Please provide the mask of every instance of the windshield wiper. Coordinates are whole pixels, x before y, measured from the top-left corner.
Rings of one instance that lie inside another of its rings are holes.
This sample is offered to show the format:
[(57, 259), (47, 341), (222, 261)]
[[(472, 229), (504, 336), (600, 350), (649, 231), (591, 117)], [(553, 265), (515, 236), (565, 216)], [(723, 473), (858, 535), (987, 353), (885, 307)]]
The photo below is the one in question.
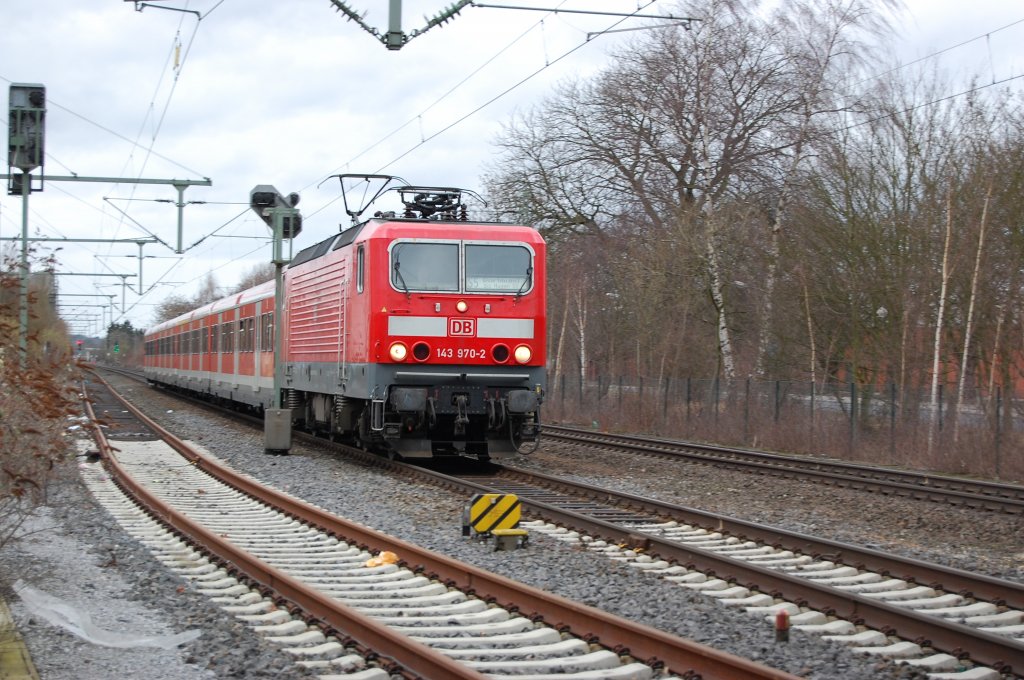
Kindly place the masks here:
[(400, 271), (400, 262), (396, 259), (393, 266), (393, 269), (396, 275), (398, 281), (401, 285), (403, 290), (407, 296), (407, 297), (411, 297), (411, 294), (407, 285)]
[(517, 298), (521, 297), (526, 289), (530, 283), (533, 270), (532, 266), (528, 266), (526, 271), (526, 275), (523, 283), (517, 292), (515, 296)]

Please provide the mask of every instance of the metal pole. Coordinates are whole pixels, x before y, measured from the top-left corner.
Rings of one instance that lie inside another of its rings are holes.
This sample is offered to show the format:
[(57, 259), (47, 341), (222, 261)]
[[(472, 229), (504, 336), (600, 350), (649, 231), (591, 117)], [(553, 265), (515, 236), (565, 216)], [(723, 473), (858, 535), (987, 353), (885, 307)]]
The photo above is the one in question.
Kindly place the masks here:
[[(178, 193), (178, 200), (176, 204), (177, 210), (177, 244), (175, 252), (179, 254), (183, 253), (183, 209), (185, 205), (183, 195), (188, 185), (184, 184), (173, 184)], [(140, 292), (141, 290), (141, 282), (140, 284)], [(141, 254), (140, 261), (141, 263)], [(140, 278), (141, 281), (141, 273)]]
[(23, 171), (21, 176), (22, 180), (22, 234), (19, 283), (19, 345), (21, 365), (25, 367), (27, 360), (28, 313), (28, 206), (31, 180), (29, 172)]
[(283, 269), (285, 262), (283, 251), (284, 219), (287, 214), (294, 221), (297, 211), (276, 207), (269, 210), (272, 217), (271, 224), (273, 232), (273, 262), (275, 266), (274, 345), (273, 392), (271, 398), (271, 408), (264, 410), (265, 453), (286, 453), (290, 450), (292, 442), (292, 409), (284, 408), (282, 397), (284, 386), (284, 363), (283, 312), (284, 302)]
[(283, 216), (276, 210), (273, 221), (274, 225), (273, 259), (275, 266), (275, 308), (274, 349), (275, 353), (272, 409), (282, 409), (281, 391), (283, 387), (283, 334), (280, 330), (282, 326), (284, 293), (283, 288), (283, 266), (282, 253), (283, 231)]

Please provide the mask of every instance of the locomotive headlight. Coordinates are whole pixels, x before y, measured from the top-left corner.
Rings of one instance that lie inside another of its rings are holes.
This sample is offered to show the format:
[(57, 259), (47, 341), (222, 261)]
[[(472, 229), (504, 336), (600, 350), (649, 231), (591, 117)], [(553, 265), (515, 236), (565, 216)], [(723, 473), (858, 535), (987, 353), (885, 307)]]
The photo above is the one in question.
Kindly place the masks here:
[(403, 362), (407, 358), (408, 350), (405, 344), (401, 342), (393, 342), (389, 349), (389, 354), (391, 359), (396, 362)]
[(518, 345), (514, 351), (514, 356), (516, 361), (521, 364), (526, 364), (532, 359), (532, 350), (527, 345)]
[(456, 309), (461, 313), (465, 313), (468, 309), (468, 304), (463, 300), (459, 300), (456, 305)]

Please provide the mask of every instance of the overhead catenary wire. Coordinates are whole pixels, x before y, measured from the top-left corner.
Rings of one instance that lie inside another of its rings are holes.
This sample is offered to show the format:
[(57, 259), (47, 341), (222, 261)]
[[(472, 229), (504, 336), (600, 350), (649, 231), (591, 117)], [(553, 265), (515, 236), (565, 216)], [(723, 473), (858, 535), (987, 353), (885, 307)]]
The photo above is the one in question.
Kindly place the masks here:
[[(374, 174), (384, 171), (439, 136), (456, 127), (484, 109), (506, 96), (584, 46), (595, 36), (614, 33), (619, 25), (629, 16), (613, 23), (603, 31), (588, 33), (586, 41), (568, 50), (549, 62), (545, 53), (545, 64), (504, 90), (432, 134), (423, 135), (421, 127), (420, 141), (386, 163), (373, 170)], [(344, 164), (326, 174), (332, 174), (345, 167), (350, 167), (353, 162), (392, 137), (456, 90), (505, 51), (538, 27), (543, 28), (543, 18), (503, 48), (416, 116), (361, 151)], [(948, 52), (981, 40), (986, 40), (992, 35), (1024, 23), (1024, 19), (1020, 19), (896, 67), (863, 79), (860, 83), (869, 82), (925, 61), (936, 58)], [(306, 217), (311, 217), (323, 211), (338, 201), (341, 196), (336, 196), (309, 213)], [(636, 14), (645, 9), (658, 0), (651, 0), (645, 4), (638, 4)], [(992, 86), (1017, 79), (1013, 77), (998, 82), (993, 78)], [(981, 88), (975, 88), (960, 94), (967, 94)], [(778, 146), (781, 151), (792, 144)], [(313, 181), (304, 189), (317, 183)]]
[[(507, 96), (508, 93), (514, 90), (516, 86), (513, 86), (464, 115), (456, 119), (448, 125), (432, 133), (427, 130), (419, 136), (420, 138), (419, 143), (397, 156), (381, 168), (391, 167), (390, 166), (414, 153), (422, 146), (456, 127), (468, 118), (474, 115), (491, 104), (502, 96)], [(942, 50), (934, 52), (919, 59), (901, 65), (895, 69), (890, 69), (888, 72), (894, 71), (911, 66), (926, 60), (938, 58), (938, 56), (960, 47), (962, 47), (978, 40), (990, 40), (992, 36), (1000, 32), (1015, 26), (1024, 20), (1020, 20), (1007, 25), (985, 33), (973, 38), (958, 43)], [(99, 125), (97, 127), (133, 145), (133, 150), (146, 149), (148, 145), (147, 153), (152, 153), (152, 157), (156, 158), (160, 158), (195, 175), (199, 175), (199, 173), (152, 150), (155, 144), (147, 144), (138, 140), (133, 141), (110, 130)], [(978, 86), (940, 98), (928, 102), (924, 102), (914, 106), (916, 108), (933, 105), (942, 101), (960, 96), (989, 87), (996, 86), (1017, 80), (1019, 76), (1012, 76), (1008, 78), (1000, 80), (993, 75), (993, 82), (985, 86)], [(411, 120), (422, 120), (420, 117), (423, 113), (432, 108), (442, 100), (440, 98)], [(364, 154), (377, 147), (391, 135), (375, 143), (359, 154)], [(467, 77), (463, 82), (485, 67), (490, 62), (485, 62)], [(61, 108), (78, 117), (88, 121), (88, 119), (57, 104), (56, 108)], [(310, 217), (326, 208), (327, 204), (307, 214)], [(446, 96), (459, 89), (459, 85), (450, 89)], [(851, 123), (850, 127), (867, 124), (866, 122)], [(220, 1), (207, 14), (221, 6), (223, 0)], [(519, 82), (524, 82), (540, 71), (538, 71)], [(168, 106), (164, 106), (164, 115), (168, 115)], [(161, 124), (154, 130), (158, 136)], [(838, 133), (842, 128), (837, 128), (833, 133)], [(391, 134), (395, 134), (402, 128), (398, 128)], [(237, 220), (237, 216), (228, 221), (230, 222)], [(327, 205), (333, 204), (337, 200), (336, 198)], [(872, 77), (879, 77), (884, 74), (879, 74)], [(195, 31), (193, 31), (193, 39), (195, 36)], [(225, 225), (217, 229), (222, 229)]]
[[(421, 141), (375, 170), (370, 174), (378, 174), (441, 135), (456, 127), (484, 109), (503, 98), (564, 59), (590, 43), (590, 36), (585, 40), (550, 61), (545, 53), (544, 65), (437, 131), (425, 137), (421, 137)], [(341, 166), (327, 173), (328, 176), (347, 166), (388, 139), (449, 96), (487, 66), (531, 32), (539, 27), (543, 28), (543, 18), (526, 30), (489, 59), (418, 114), (398, 128), (368, 147)], [(308, 213), (307, 218), (316, 215), (340, 200), (340, 196), (335, 196), (320, 207)], [(598, 34), (606, 33), (631, 17), (631, 15), (619, 19)], [(650, 0), (638, 5), (636, 12), (642, 11), (659, 0)], [(310, 183), (306, 188), (323, 180), (322, 179)]]

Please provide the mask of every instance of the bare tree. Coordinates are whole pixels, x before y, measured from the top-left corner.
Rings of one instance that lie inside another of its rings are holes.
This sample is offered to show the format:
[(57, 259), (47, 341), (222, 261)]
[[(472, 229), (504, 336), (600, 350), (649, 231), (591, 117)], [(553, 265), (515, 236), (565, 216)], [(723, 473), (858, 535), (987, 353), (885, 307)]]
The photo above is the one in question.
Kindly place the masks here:
[(733, 378), (735, 369), (729, 290), (737, 258), (728, 252), (744, 240), (716, 213), (737, 198), (736, 191), (759, 181), (777, 153), (777, 127), (799, 110), (800, 99), (793, 87), (793, 60), (781, 49), (780, 31), (758, 17), (754, 4), (737, 0), (719, 0), (684, 8), (702, 19), (692, 30), (662, 29), (618, 54), (617, 65), (590, 83), (566, 83), (535, 112), (522, 117), (498, 140), (504, 151), (501, 171), (492, 172), (489, 184), (492, 193), (508, 196), (521, 215), (532, 216), (551, 231), (569, 235), (584, 230), (607, 230), (614, 223), (630, 220), (637, 226), (630, 234), (635, 238), (666, 239), (689, 252), (682, 259), (702, 262), (708, 293), (711, 338), (724, 377)]
[(774, 206), (768, 218), (770, 237), (760, 316), (758, 351), (753, 374), (763, 376), (774, 321), (773, 306), (781, 252), (780, 242), (789, 204), (801, 178), (799, 171), (807, 152), (814, 149), (814, 141), (820, 133), (817, 124), (820, 118), (832, 118), (835, 113), (851, 109), (857, 102), (835, 88), (834, 84), (850, 78), (866, 60), (872, 46), (866, 39), (876, 39), (887, 34), (890, 28), (876, 7), (896, 3), (865, 0), (807, 0), (788, 4), (775, 11), (775, 20), (785, 27), (786, 49), (793, 65), (794, 85), (799, 101), (789, 123), (782, 126), (780, 138), (786, 140), (780, 146), (778, 189)]
[(170, 295), (158, 304), (154, 313), (156, 323), (169, 320), (175, 318), (192, 310), (197, 306), (192, 298), (187, 298), (181, 295)]
[(275, 265), (271, 262), (265, 262), (253, 266), (240, 280), (238, 284), (230, 290), (230, 294), (238, 293), (260, 284), (273, 280), (275, 276)]

